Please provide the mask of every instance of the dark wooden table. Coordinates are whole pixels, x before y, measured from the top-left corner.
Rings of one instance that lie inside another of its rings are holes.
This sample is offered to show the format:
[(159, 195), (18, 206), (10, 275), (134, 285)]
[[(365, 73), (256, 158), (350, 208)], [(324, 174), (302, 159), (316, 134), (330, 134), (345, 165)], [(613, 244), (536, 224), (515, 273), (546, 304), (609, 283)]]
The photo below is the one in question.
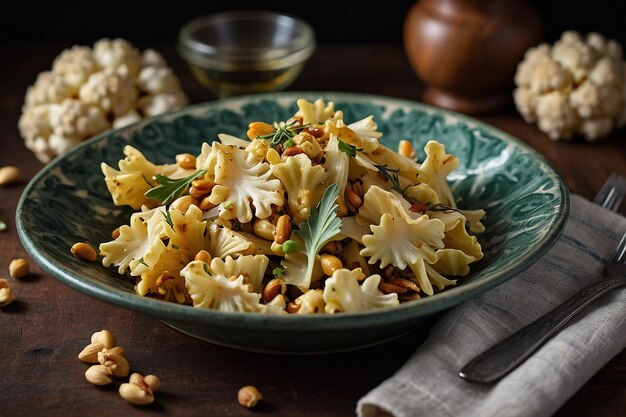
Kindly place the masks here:
[[(248, 353), (215, 346), (181, 334), (153, 318), (106, 304), (75, 291), (35, 268), (32, 277), (18, 281), (10, 278), (18, 297), (14, 303), (0, 311), (0, 416), (172, 415), (231, 416), (269, 415), (280, 416), (353, 416), (357, 400), (392, 374), (405, 362), (421, 341), (413, 335), (376, 347), (356, 352), (315, 357), (283, 357)], [(22, 168), (23, 181), (0, 189), (0, 218), (7, 222), (9, 230), (0, 237), (0, 276), (6, 276), (10, 259), (26, 256), (15, 231), (14, 214), (18, 199), (26, 183), (42, 166), (24, 146), (16, 127), (26, 88), (33, 83), (38, 72), (48, 69), (53, 59), (67, 44), (0, 44), (0, 71), (0, 166), (11, 164)], [(401, 46), (329, 46), (320, 48), (290, 90), (350, 91), (384, 95), (419, 100), (420, 87), (405, 58)], [(600, 143), (590, 144), (579, 141), (563, 143), (551, 141), (534, 127), (527, 124), (511, 109), (480, 118), (518, 137), (542, 153), (564, 176), (572, 192), (591, 198), (612, 171), (626, 174), (626, 132), (620, 131)], [(91, 334), (104, 328), (110, 329), (125, 349), (133, 370), (160, 375), (163, 384), (156, 403), (146, 408), (133, 407), (119, 398), (115, 385), (98, 389), (85, 381), (83, 374), (87, 367), (75, 357), (88, 342)], [(601, 370), (560, 409), (556, 416), (626, 416), (626, 353), (622, 352)], [(185, 89), (194, 103), (213, 99), (191, 76), (171, 45), (138, 45), (154, 47), (162, 51), (181, 78)], [(264, 394), (266, 402), (254, 411), (241, 408), (236, 401), (237, 388), (248, 384), (256, 385)]]

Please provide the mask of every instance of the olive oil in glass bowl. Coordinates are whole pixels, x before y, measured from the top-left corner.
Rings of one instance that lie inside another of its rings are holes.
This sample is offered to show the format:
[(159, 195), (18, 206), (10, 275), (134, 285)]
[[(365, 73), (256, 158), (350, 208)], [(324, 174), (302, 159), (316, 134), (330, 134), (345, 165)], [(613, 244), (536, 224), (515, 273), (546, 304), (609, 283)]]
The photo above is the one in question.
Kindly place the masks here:
[(186, 24), (180, 31), (178, 38), (178, 51), (187, 62), (192, 73), (200, 83), (220, 97), (282, 90), (292, 83), (302, 70), (306, 61), (315, 51), (315, 39), (313, 31), (306, 22), (291, 16), (263, 11), (232, 11), (201, 17)]

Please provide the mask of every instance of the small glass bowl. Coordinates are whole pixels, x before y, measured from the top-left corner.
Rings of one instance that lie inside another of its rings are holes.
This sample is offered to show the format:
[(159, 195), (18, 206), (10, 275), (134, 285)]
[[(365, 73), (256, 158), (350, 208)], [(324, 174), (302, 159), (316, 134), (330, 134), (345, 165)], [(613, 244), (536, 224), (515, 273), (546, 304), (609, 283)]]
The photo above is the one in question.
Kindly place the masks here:
[(313, 30), (306, 22), (290, 16), (264, 11), (232, 11), (201, 17), (188, 23), (180, 30), (178, 38), (178, 51), (187, 62), (193, 74), (200, 83), (221, 97), (250, 93), (256, 93), (282, 90), (294, 81), (315, 49), (315, 39)]

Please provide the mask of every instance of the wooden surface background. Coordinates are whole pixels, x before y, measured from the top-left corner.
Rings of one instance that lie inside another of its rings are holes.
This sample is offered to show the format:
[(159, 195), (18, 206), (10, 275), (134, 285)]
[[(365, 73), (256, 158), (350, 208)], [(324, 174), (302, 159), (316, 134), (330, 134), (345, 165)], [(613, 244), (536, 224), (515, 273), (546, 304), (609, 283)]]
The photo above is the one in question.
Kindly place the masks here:
[[(215, 346), (186, 336), (168, 327), (156, 319), (106, 304), (70, 289), (34, 266), (34, 275), (19, 281), (10, 278), (16, 293), (16, 301), (0, 311), (0, 416), (172, 415), (183, 416), (353, 416), (357, 400), (400, 368), (419, 344), (424, 335), (413, 334), (377, 347), (355, 352), (315, 357), (283, 357), (248, 353)], [(33, 83), (38, 72), (48, 69), (53, 59), (67, 44), (14, 43), (0, 45), (0, 136), (0, 165), (18, 165), (23, 173), (22, 182), (0, 189), (0, 218), (7, 222), (9, 230), (0, 236), (0, 275), (7, 276), (10, 259), (26, 256), (15, 231), (14, 214), (18, 199), (26, 183), (42, 166), (24, 146), (16, 128), (26, 88)], [(419, 100), (420, 86), (399, 46), (321, 46), (290, 90), (352, 91)], [(500, 113), (486, 116), (481, 119), (511, 133), (539, 151), (561, 172), (572, 192), (591, 198), (612, 171), (626, 175), (626, 131), (620, 130), (602, 142), (592, 145), (579, 140), (565, 143), (552, 142), (534, 127), (524, 123), (512, 107)], [(145, 408), (130, 406), (117, 395), (117, 384), (102, 388), (95, 387), (85, 381), (83, 374), (88, 366), (76, 358), (93, 333), (104, 328), (111, 330), (126, 353), (133, 371), (161, 376), (162, 387), (154, 404)], [(608, 363), (557, 412), (558, 417), (626, 416), (626, 352), (614, 358), (606, 358)], [(147, 45), (161, 50), (180, 77), (192, 103), (214, 99), (192, 77), (170, 44)], [(249, 384), (257, 385), (267, 401), (253, 411), (241, 408), (236, 401), (237, 388)]]

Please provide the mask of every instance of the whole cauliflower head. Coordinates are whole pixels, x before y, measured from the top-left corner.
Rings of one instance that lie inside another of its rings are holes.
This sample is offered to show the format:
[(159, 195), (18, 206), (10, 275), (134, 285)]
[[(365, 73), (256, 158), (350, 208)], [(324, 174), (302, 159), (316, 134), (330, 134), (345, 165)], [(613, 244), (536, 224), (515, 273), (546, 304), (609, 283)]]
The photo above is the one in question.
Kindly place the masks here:
[(176, 76), (159, 53), (150, 49), (142, 53), (124, 39), (103, 39), (96, 42), (93, 48), (86, 46), (75, 46), (65, 50), (53, 61), (52, 70), (40, 73), (34, 84), (28, 88), (18, 127), (27, 147), (44, 163), (63, 153), (87, 138), (113, 128), (118, 128), (134, 122), (144, 117), (151, 116), (187, 105), (187, 99)]
[(626, 69), (622, 55), (622, 49), (618, 42), (609, 40), (597, 33), (590, 33), (584, 38), (575, 31), (564, 32), (554, 45), (542, 44), (527, 51), (523, 60), (518, 66), (515, 78), (514, 98), (517, 109), (528, 123), (534, 123), (553, 140), (568, 139), (578, 135), (584, 136), (588, 141), (595, 141), (607, 135), (615, 128), (623, 125), (626, 121)]

